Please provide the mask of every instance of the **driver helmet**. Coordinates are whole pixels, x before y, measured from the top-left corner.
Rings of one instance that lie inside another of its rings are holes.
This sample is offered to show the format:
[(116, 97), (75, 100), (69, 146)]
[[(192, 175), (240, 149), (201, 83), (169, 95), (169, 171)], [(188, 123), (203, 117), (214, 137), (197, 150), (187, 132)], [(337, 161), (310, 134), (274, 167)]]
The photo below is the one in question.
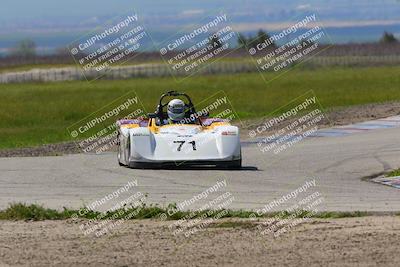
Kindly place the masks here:
[(178, 99), (172, 99), (168, 104), (167, 112), (169, 119), (175, 122), (176, 121), (183, 119), (185, 116), (185, 104), (182, 100)]

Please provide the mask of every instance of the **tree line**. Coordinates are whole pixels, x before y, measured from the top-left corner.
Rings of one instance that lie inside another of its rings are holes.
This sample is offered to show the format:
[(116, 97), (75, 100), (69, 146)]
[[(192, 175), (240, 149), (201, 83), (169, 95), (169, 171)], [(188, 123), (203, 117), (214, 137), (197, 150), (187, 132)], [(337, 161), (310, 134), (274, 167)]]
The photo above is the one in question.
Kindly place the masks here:
[[(271, 36), (265, 31), (261, 29), (254, 35), (245, 35), (239, 32), (237, 39), (237, 46), (240, 48), (254, 48), (258, 44), (267, 41)], [(37, 47), (34, 41), (29, 39), (25, 39), (18, 42), (15, 47), (11, 49), (10, 55), (16, 57), (26, 58), (35, 57), (37, 54)], [(380, 43), (389, 44), (393, 44), (399, 42), (393, 33), (387, 32), (385, 31), (382, 36), (379, 40)], [(210, 37), (209, 44), (213, 45), (214, 48), (218, 48), (223, 46), (222, 41), (217, 37), (214, 34), (213, 37)], [(63, 54), (67, 53), (66, 48), (60, 48), (56, 50), (56, 54)], [(275, 43), (271, 41), (271, 47), (276, 47)]]

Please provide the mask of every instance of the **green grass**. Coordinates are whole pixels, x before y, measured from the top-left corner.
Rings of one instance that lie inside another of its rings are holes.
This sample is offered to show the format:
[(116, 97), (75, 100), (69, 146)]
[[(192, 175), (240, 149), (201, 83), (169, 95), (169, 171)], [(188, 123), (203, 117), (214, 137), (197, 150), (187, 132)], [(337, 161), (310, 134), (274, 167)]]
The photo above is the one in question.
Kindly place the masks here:
[(385, 176), (389, 177), (400, 176), (400, 169), (396, 169), (398, 170), (394, 170), (390, 172)]
[(321, 212), (316, 215), (317, 218), (325, 219), (330, 218), (343, 218), (360, 217), (368, 216), (371, 215), (367, 212), (362, 211), (344, 212), (331, 212), (325, 211), (327, 212)]
[(56, 210), (43, 208), (42, 206), (35, 205), (15, 204), (11, 204), (7, 209), (0, 211), (0, 220), (32, 220), (36, 221), (43, 220), (54, 220), (65, 219), (70, 218), (71, 215), (68, 210), (65, 209), (61, 212)]
[(251, 221), (228, 221), (224, 222), (218, 222), (211, 225), (211, 227), (216, 228), (239, 228), (246, 229), (253, 228), (257, 227), (257, 224), (256, 224)]
[[(152, 218), (159, 219), (164, 213), (167, 217), (164, 219), (173, 220), (201, 218), (206, 213), (210, 214), (210, 210), (205, 210), (200, 212), (186, 211), (179, 211), (172, 213), (167, 212), (176, 209), (176, 204), (171, 204), (166, 207), (161, 207), (157, 205), (148, 205), (143, 202), (141, 206), (135, 207), (126, 207), (123, 213), (117, 210), (103, 214), (99, 212), (95, 211), (79, 212), (79, 210), (74, 210), (65, 208), (61, 211), (53, 209), (48, 209), (38, 205), (32, 204), (29, 205), (20, 203), (10, 204), (6, 210), (0, 210), (0, 220), (31, 220), (35, 221), (48, 220), (60, 220), (72, 218), (93, 219), (97, 218), (104, 219), (110, 218), (121, 219), (127, 214), (132, 213), (136, 214), (129, 219), (148, 219)], [(225, 211), (220, 218), (280, 218), (285, 219), (296, 213), (297, 218), (304, 217), (329, 219), (327, 218), (337, 218), (360, 217), (372, 215), (367, 212), (322, 212), (314, 214), (310, 214), (306, 211), (294, 211), (293, 213), (285, 212), (276, 212), (264, 214), (261, 216), (256, 215), (253, 211), (237, 210), (223, 210)], [(236, 227), (235, 223), (226, 222), (216, 227)], [(246, 227), (246, 225), (239, 225), (242, 227)]]
[(6, 148), (25, 147), (71, 140), (66, 128), (131, 90), (135, 90), (148, 112), (153, 112), (161, 93), (173, 89), (187, 92), (193, 99), (196, 104), (219, 90), (225, 91), (241, 119), (261, 117), (286, 104), (291, 100), (310, 90), (314, 91), (322, 105), (326, 108), (391, 101), (400, 101), (400, 67), (383, 67), (379, 68), (331, 68), (312, 70), (293, 69), (272, 82), (265, 83), (259, 73), (228, 75), (216, 75), (192, 77), (178, 83), (172, 78), (144, 78), (127, 80), (103, 81), (86, 82), (82, 81), (51, 83), (0, 84), (0, 148)]

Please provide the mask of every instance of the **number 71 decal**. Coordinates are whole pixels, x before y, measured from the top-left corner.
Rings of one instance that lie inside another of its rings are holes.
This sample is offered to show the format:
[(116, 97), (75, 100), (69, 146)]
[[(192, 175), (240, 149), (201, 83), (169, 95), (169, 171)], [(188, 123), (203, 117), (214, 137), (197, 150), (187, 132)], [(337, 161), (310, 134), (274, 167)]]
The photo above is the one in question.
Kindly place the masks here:
[[(177, 147), (177, 151), (181, 151), (182, 147), (186, 142), (187, 141), (173, 141), (173, 143), (176, 143), (180, 145)], [(195, 141), (192, 141), (187, 143), (192, 145), (192, 147), (193, 151), (194, 151), (198, 150), (196, 149), (196, 145)]]

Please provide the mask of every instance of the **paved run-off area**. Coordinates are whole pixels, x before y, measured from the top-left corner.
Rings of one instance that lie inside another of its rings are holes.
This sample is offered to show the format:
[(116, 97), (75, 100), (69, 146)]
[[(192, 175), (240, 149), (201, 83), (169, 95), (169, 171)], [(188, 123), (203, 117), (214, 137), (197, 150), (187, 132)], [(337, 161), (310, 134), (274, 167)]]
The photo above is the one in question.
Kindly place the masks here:
[[(315, 137), (307, 138), (279, 154), (262, 153), (256, 144), (243, 143), (244, 169), (236, 171), (211, 170), (136, 170), (118, 166), (115, 153), (106, 153), (99, 155), (85, 154), (45, 157), (0, 158), (0, 208), (5, 208), (11, 202), (37, 203), (52, 208), (60, 208), (64, 207), (77, 208), (103, 198), (124, 186), (131, 180), (138, 183), (130, 192), (141, 192), (147, 196), (147, 202), (160, 204), (177, 203), (192, 199), (218, 182), (226, 180), (226, 185), (217, 189), (221, 192), (229, 192), (234, 198), (227, 208), (253, 209), (262, 207), (274, 200), (279, 199), (315, 179), (315, 186), (302, 193), (303, 197), (317, 191), (323, 200), (318, 206), (318, 210), (348, 211), (352, 210), (373, 211), (400, 211), (400, 190), (373, 183), (364, 178), (371, 175), (400, 167), (400, 128), (366, 131), (349, 135), (329, 137)], [(199, 199), (184, 207), (190, 209), (198, 208), (220, 192), (215, 192), (206, 198)], [(292, 199), (274, 207), (278, 209), (297, 202)], [(103, 208), (122, 200), (122, 195), (108, 202)]]

